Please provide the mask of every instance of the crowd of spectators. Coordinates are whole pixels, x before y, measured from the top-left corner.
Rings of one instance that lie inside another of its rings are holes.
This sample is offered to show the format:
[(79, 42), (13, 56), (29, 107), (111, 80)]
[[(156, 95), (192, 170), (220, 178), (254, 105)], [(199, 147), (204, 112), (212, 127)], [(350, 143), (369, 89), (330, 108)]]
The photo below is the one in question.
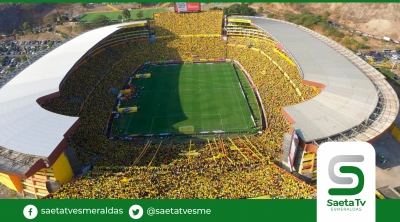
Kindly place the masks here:
[(58, 113), (63, 115), (72, 116), (78, 116), (79, 111), (81, 106), (81, 103), (74, 101), (69, 98), (65, 97), (55, 97), (57, 98), (50, 99), (42, 103), (41, 106), (47, 110)]
[[(310, 87), (302, 84), (298, 69), (273, 51), (275, 47), (262, 39), (240, 38), (232, 37), (226, 42), (219, 37), (176, 36), (157, 39), (154, 43), (144, 40), (138, 40), (113, 46), (110, 50), (106, 50), (89, 60), (71, 74), (62, 86), (61, 93), (85, 99), (80, 110), (81, 124), (68, 140), (69, 145), (74, 148), (83, 167), (93, 163), (94, 168), (83, 176), (60, 188), (51, 198), (182, 198), (247, 198), (266, 195), (272, 198), (316, 198), (316, 190), (272, 163), (280, 159), (282, 152), (283, 134), (288, 132), (290, 125), (281, 112), (281, 107), (298, 103), (311, 98), (318, 93)], [(137, 66), (149, 61), (178, 60), (191, 60), (195, 56), (201, 58), (229, 58), (239, 61), (251, 76), (259, 91), (266, 111), (268, 127), (262, 134), (223, 139), (219, 138), (194, 142), (188, 139), (185, 143), (174, 144), (174, 140), (166, 139), (153, 144), (144, 142), (143, 144), (120, 141), (112, 141), (104, 136), (105, 127), (115, 101), (115, 95), (109, 92), (109, 88), (119, 88)], [(222, 17), (221, 12), (210, 13), (186, 14), (162, 13), (171, 17), (168, 24), (161, 23), (163, 29), (168, 29), (176, 35), (217, 32), (216, 28), (208, 25), (217, 18)], [(66, 101), (46, 103), (46, 108), (55, 112), (68, 113), (63, 106), (69, 106)], [(298, 94), (290, 81), (284, 76), (285, 72), (301, 91), (302, 97)], [(105, 74), (99, 74), (92, 70), (100, 70)], [(268, 55), (276, 64), (266, 57), (262, 52)], [(179, 16), (177, 22), (173, 21), (174, 16)]]
[[(213, 60), (215, 58), (225, 58), (226, 54), (226, 46), (225, 41), (220, 38), (205, 36), (187, 36), (183, 37), (169, 37), (157, 39), (153, 44), (148, 41), (138, 41), (127, 44), (120, 44), (113, 49), (123, 52), (126, 58), (138, 61), (158, 61), (179, 60), (186, 61), (191, 60), (196, 57)], [(130, 50), (135, 51), (133, 54)]]
[[(264, 156), (255, 154), (248, 156), (249, 152), (259, 153), (259, 149), (249, 148), (239, 151), (229, 146), (233, 142), (236, 147), (250, 146), (256, 138), (251, 137), (247, 139), (235, 138), (231, 142), (223, 141), (228, 147), (222, 148), (220, 142), (212, 141), (199, 143), (173, 144), (168, 143), (162, 144), (153, 144), (149, 146), (142, 146), (119, 143), (113, 151), (99, 159), (95, 167), (84, 176), (64, 186), (50, 198), (82, 198), (86, 199), (97, 198), (144, 198), (161, 199), (166, 198), (170, 199), (189, 198), (216, 198), (220, 199), (241, 198), (248, 198), (266, 195), (271, 199), (290, 198), (315, 198), (315, 190), (311, 187), (275, 165), (268, 162)], [(213, 158), (219, 153), (225, 153), (225, 157)]]
[[(67, 199), (73, 198), (88, 199), (108, 198), (139, 199), (145, 198), (158, 199), (187, 199), (196, 198), (219, 199), (227, 199), (248, 198), (262, 196), (267, 194), (270, 199), (307, 199), (315, 198), (315, 191), (306, 184), (298, 180), (275, 165), (249, 164), (226, 165), (208, 164), (198, 167), (190, 163), (183, 166), (176, 165), (172, 166), (152, 167), (129, 167), (128, 171), (126, 167), (96, 167), (83, 178), (72, 182), (63, 187), (52, 196), (52, 198)], [(129, 178), (129, 180), (124, 180), (124, 178)]]
[[(281, 148), (283, 141), (283, 133), (288, 132), (290, 127), (289, 123), (281, 113), (282, 106), (294, 105), (303, 101), (301, 96), (299, 96), (295, 89), (288, 79), (284, 75), (284, 74), (277, 66), (278, 65), (289, 75), (291, 80), (299, 87), (305, 100), (307, 100), (315, 96), (317, 93), (314, 89), (301, 83), (301, 78), (298, 69), (292, 65), (286, 60), (276, 53), (274, 53), (274, 46), (268, 42), (259, 39), (231, 37), (228, 41), (228, 58), (239, 61), (251, 76), (253, 81), (256, 85), (261, 97), (265, 109), (265, 113), (268, 123), (268, 127), (265, 132), (263, 138), (259, 140), (263, 142), (259, 145), (266, 144), (271, 148), (277, 150)], [(266, 54), (275, 61), (277, 65), (267, 58), (262, 52)]]
[(223, 14), (222, 10), (211, 10), (213, 11), (208, 11), (196, 13), (182, 13), (168, 12), (156, 13), (154, 14), (155, 28), (155, 32), (157, 36), (168, 36), (187, 35), (210, 34), (215, 34), (222, 35), (222, 28)]

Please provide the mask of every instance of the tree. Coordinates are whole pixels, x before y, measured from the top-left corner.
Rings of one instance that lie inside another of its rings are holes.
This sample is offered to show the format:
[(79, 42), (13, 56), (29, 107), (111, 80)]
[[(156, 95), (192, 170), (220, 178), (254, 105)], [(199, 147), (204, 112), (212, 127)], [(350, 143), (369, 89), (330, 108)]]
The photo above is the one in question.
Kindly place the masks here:
[(67, 21), (69, 21), (69, 18), (65, 16), (60, 16), (60, 23), (62, 24)]
[(48, 42), (47, 46), (48, 44), (48, 47), (52, 47), (54, 45), (54, 41), (49, 41), (51, 42)]
[(144, 16), (144, 14), (142, 10), (140, 10), (136, 15), (139, 20)]
[(81, 3), (81, 6), (85, 8), (87, 7), (87, 3)]
[(22, 63), (23, 61), (24, 63), (27, 59), (26, 55), (25, 55), (21, 56)]
[(264, 11), (263, 7), (259, 7), (257, 11), (259, 13), (263, 13)]
[(21, 61), (21, 58), (19, 57), (14, 57), (14, 61), (18, 63), (19, 62)]
[(229, 16), (230, 15), (255, 15), (255, 13), (256, 13), (254, 9), (248, 6), (248, 4), (243, 3), (241, 4), (234, 4), (229, 7), (223, 9), (225, 15)]
[(326, 20), (331, 14), (327, 11), (324, 11), (323, 16)]
[(109, 22), (109, 18), (107, 16), (103, 15), (99, 15), (97, 16), (92, 20), (92, 24), (97, 27), (107, 25)]
[(120, 21), (123, 19), (122, 15), (118, 15), (117, 19)]
[(25, 35), (29, 30), (30, 32), (30, 24), (28, 22), (24, 22), (20, 27), (20, 29)]
[(370, 47), (363, 42), (357, 42), (356, 45), (356, 49), (369, 49)]
[(208, 10), (224, 10), (220, 7), (215, 7), (217, 6), (211, 8)]
[(124, 10), (123, 8), (122, 15), (125, 19), (130, 19), (131, 17), (130, 11), (129, 10), (125, 8)]
[(15, 70), (15, 67), (8, 67), (10, 68), (6, 69), (6, 72), (11, 72)]
[(14, 29), (12, 34), (14, 34), (12, 35), (18, 34), (18, 30)]

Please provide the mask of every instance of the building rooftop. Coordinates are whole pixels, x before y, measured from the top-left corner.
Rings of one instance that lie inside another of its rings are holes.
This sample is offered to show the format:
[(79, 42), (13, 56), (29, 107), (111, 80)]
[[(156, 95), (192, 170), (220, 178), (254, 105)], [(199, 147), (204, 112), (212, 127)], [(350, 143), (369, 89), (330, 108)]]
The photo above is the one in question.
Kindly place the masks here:
[[(0, 152), (0, 171), (12, 171), (18, 173), (26, 172), (29, 167), (35, 162), (32, 158), (36, 160), (43, 158), (46, 162), (55, 158), (48, 158), (52, 155), (59, 156), (53, 153), (61, 144), (71, 127), (78, 124), (79, 118), (61, 115), (45, 110), (38, 104), (38, 100), (54, 97), (59, 94), (60, 84), (66, 76), (85, 54), (105, 38), (117, 31), (123, 25), (133, 24), (138, 22), (133, 22), (129, 23), (113, 25), (104, 27), (89, 31), (67, 42), (45, 55), (22, 71), (7, 83), (0, 90), (0, 146), (4, 152)], [(20, 167), (10, 167), (9, 164), (13, 164), (15, 158), (21, 158), (21, 154), (25, 157), (32, 157), (29, 161), (19, 162)]]
[(284, 107), (284, 111), (294, 120), (292, 127), (296, 129), (301, 137), (307, 142), (315, 141), (336, 135), (351, 129), (367, 120), (374, 110), (378, 102), (378, 92), (368, 76), (340, 52), (328, 45), (298, 26), (281, 21), (254, 17), (250, 17), (251, 22), (266, 32), (284, 47), (287, 52), (292, 56), (300, 69), (304, 80), (324, 84), (325, 88), (315, 97), (309, 100), (295, 105)]

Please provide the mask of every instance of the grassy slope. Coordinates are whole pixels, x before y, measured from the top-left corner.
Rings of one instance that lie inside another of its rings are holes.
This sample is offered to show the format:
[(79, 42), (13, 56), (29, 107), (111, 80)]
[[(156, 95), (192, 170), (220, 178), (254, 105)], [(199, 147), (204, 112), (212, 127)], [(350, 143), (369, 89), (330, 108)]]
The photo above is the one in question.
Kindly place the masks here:
[[(86, 14), (83, 18), (80, 19), (80, 21), (92, 21), (96, 16), (100, 15), (104, 15), (111, 19), (112, 20), (118, 20), (118, 15), (121, 15), (122, 17), (122, 12), (120, 11), (113, 11), (111, 12), (100, 12), (90, 13)], [(142, 10), (144, 15), (144, 17), (140, 19), (145, 19), (152, 18), (154, 12), (164, 12), (168, 10), (166, 9), (150, 9), (146, 10)], [(137, 13), (141, 10), (132, 10), (130, 11), (131, 17), (131, 19), (137, 19)]]

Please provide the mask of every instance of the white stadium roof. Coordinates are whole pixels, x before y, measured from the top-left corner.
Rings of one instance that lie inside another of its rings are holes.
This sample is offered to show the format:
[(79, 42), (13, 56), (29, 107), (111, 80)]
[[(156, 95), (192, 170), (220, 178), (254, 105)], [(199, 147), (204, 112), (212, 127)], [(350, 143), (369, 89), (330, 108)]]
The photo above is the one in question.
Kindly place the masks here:
[[(59, 92), (59, 87), (61, 82), (75, 64), (93, 47), (105, 38), (119, 29), (123, 25), (133, 24), (138, 22), (132, 22), (130, 23), (113, 25), (100, 28), (87, 32), (67, 42), (45, 55), (22, 71), (0, 89), (0, 147), (2, 147), (23, 154), (47, 158), (51, 154), (64, 138), (64, 136), (71, 127), (78, 121), (79, 117), (71, 117), (58, 114), (43, 109), (36, 101), (40, 98)], [(0, 157), (0, 170), (3, 164)]]
[[(363, 123), (372, 114), (378, 103), (378, 92), (369, 77), (358, 67), (353, 62), (348, 59), (344, 53), (347, 49), (335, 43), (334, 48), (328, 41), (332, 41), (308, 29), (289, 23), (277, 20), (253, 17), (240, 17), (246, 19), (251, 19), (253, 24), (262, 29), (272, 37), (277, 40), (294, 59), (301, 71), (304, 79), (312, 82), (324, 84), (325, 88), (315, 97), (309, 100), (295, 105), (284, 107), (284, 111), (291, 117), (294, 122), (292, 128), (300, 130), (300, 134), (306, 142), (312, 142), (339, 134), (349, 130)], [(398, 104), (392, 111), (398, 113)]]

